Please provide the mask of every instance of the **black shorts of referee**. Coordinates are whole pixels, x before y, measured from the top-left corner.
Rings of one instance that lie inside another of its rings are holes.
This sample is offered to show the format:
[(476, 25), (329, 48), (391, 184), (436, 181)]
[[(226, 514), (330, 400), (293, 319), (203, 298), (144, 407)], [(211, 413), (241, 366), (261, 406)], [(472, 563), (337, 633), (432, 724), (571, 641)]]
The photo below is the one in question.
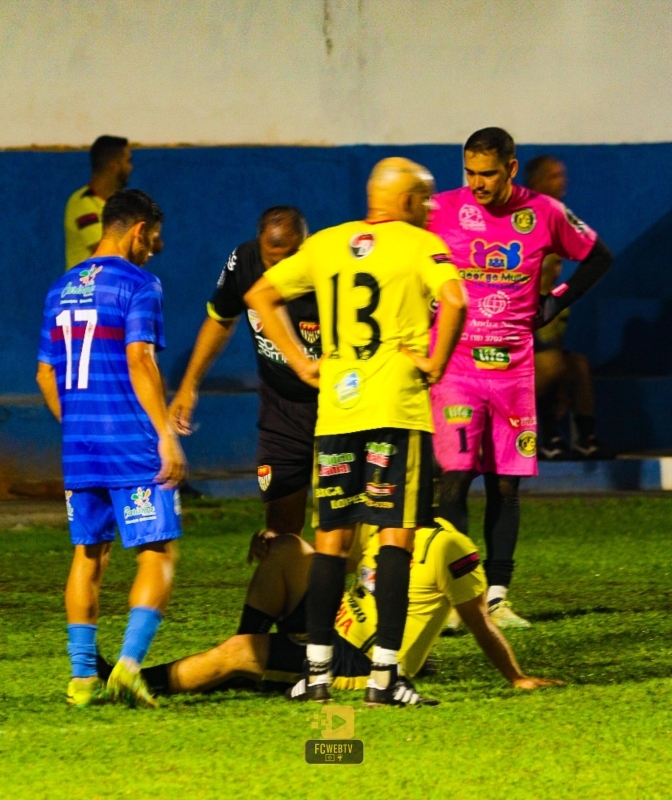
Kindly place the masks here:
[(260, 405), (258, 422), (259, 434), (257, 453), (257, 471), (262, 500), (266, 503), (281, 499), (309, 486), (311, 482), (314, 456), (314, 437), (317, 414), (317, 402), (299, 402), (283, 398), (266, 384), (262, 383), (259, 392)]

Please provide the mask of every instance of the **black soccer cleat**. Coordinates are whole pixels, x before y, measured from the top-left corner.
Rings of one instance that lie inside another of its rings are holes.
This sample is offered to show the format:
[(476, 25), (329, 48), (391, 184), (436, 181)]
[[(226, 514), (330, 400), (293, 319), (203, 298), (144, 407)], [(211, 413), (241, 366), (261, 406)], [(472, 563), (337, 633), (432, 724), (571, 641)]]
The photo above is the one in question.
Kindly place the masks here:
[(285, 692), (285, 696), (287, 700), (300, 702), (311, 701), (321, 703), (326, 703), (333, 699), (329, 689), (329, 663), (317, 665), (311, 665), (307, 660), (304, 664), (304, 671), (299, 681)]
[(430, 706), (437, 706), (440, 701), (421, 696), (409, 679), (398, 674), (397, 666), (389, 667), (382, 667), (375, 665), (371, 672), (389, 670), (391, 674), (389, 683), (387, 688), (380, 687), (373, 678), (369, 679), (365, 693), (364, 701), (366, 706), (373, 707), (386, 705), (395, 706), (404, 706), (408, 705), (419, 706), (423, 705)]

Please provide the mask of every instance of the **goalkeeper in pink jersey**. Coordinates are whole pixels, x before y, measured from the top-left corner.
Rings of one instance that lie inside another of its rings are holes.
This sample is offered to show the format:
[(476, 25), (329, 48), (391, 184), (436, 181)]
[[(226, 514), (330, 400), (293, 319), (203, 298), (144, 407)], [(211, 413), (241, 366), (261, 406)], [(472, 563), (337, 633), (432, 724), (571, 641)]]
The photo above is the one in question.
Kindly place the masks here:
[[(514, 141), (505, 130), (491, 126), (471, 134), (463, 149), (467, 186), (435, 195), (435, 207), (427, 227), (446, 241), (470, 299), (465, 329), (442, 380), (430, 389), (435, 429), (434, 450), (441, 469), (439, 514), (466, 535), (468, 528), (467, 494), (475, 474), (484, 473), (486, 491), (485, 538), (489, 612), (499, 627), (529, 627), (529, 622), (512, 612), (506, 598), (514, 567), (513, 559), (520, 521), (518, 492), (521, 477), (537, 474), (533, 333), (590, 289), (609, 268), (613, 257), (599, 236), (557, 200), (512, 183), (518, 171)], [(541, 262), (550, 252), (580, 263), (571, 278), (540, 298)]]

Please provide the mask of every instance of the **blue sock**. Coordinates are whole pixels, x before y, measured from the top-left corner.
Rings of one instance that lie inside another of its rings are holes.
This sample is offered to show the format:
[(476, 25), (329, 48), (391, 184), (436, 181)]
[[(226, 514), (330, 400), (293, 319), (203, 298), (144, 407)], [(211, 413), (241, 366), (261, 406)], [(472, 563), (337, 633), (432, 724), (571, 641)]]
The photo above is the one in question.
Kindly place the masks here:
[(93, 677), (97, 675), (96, 657), (97, 653), (96, 643), (97, 625), (85, 624), (70, 624), (67, 626), (68, 632), (68, 650), (72, 667), (72, 677), (79, 678)]
[(132, 658), (139, 663), (143, 661), (160, 625), (162, 618), (161, 612), (156, 609), (141, 606), (130, 609), (128, 624), (125, 633), (120, 657)]

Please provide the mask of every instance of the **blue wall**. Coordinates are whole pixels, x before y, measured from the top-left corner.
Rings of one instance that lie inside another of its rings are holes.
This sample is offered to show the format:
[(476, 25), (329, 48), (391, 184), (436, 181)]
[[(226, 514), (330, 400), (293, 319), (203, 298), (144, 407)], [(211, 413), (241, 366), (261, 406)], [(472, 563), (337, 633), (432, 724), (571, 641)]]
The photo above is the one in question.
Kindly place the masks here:
[[(254, 235), (257, 216), (271, 204), (295, 204), (305, 212), (312, 231), (363, 215), (365, 207), (364, 183), (372, 165), (386, 155), (404, 155), (423, 163), (434, 173), (440, 190), (462, 183), (460, 146), (451, 145), (322, 147), (273, 147), (137, 149), (131, 184), (152, 194), (166, 211), (164, 252), (150, 264), (164, 284), (167, 346), (161, 366), (173, 388), (179, 380), (204, 313), (204, 306), (225, 260), (235, 245)], [(614, 378), (641, 379), (672, 375), (672, 257), (668, 242), (672, 220), (672, 145), (520, 146), (520, 162), (547, 151), (566, 161), (570, 181), (567, 204), (597, 230), (615, 252), (616, 264), (601, 286), (574, 306), (567, 345), (588, 355), (597, 373), (610, 378), (598, 387), (606, 427), (601, 435), (617, 444), (623, 400)], [(42, 302), (47, 288), (63, 269), (62, 210), (69, 194), (88, 179), (88, 155), (84, 152), (1, 152), (0, 157), (0, 320), (0, 393), (35, 394), (34, 371)], [(670, 382), (664, 380), (656, 391), (629, 391), (627, 403), (633, 405), (627, 446), (672, 447), (672, 423), (661, 423), (659, 411), (649, 413), (647, 397), (656, 396), (657, 407), (672, 406)], [(242, 326), (211, 374), (209, 386), (241, 390), (255, 385), (254, 359), (246, 331)], [(196, 437), (189, 447), (196, 462), (200, 452)], [(212, 462), (203, 449), (203, 465)]]

